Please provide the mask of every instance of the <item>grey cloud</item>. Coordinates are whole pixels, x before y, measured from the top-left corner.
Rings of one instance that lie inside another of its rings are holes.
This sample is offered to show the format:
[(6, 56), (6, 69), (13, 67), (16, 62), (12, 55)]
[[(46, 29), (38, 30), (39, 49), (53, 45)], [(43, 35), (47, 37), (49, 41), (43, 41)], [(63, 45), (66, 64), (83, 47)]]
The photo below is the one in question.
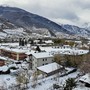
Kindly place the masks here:
[(74, 2), (73, 0), (74, 6), (79, 7), (83, 9), (90, 9), (90, 0), (75, 0)]
[[(90, 0), (0, 0), (0, 3), (3, 4), (7, 4), (11, 6), (16, 6), (18, 7), (26, 10), (39, 15), (49, 18), (58, 19), (58, 18), (64, 20), (64, 21), (67, 20), (71, 22), (77, 22), (82, 21), (86, 18), (84, 17), (83, 13), (86, 14), (86, 9), (89, 10), (90, 10)], [(89, 18), (87, 22), (88, 22), (90, 21)], [(84, 15), (88, 17), (88, 13), (87, 15)], [(83, 20), (79, 20), (82, 19), (83, 19)]]
[(50, 18), (60, 18), (74, 21), (75, 20), (79, 20), (79, 18), (77, 14), (73, 11), (69, 9), (62, 8), (58, 7), (59, 8), (53, 8), (53, 9), (46, 7), (48, 8), (41, 8), (39, 7), (36, 12), (37, 13), (40, 15)]

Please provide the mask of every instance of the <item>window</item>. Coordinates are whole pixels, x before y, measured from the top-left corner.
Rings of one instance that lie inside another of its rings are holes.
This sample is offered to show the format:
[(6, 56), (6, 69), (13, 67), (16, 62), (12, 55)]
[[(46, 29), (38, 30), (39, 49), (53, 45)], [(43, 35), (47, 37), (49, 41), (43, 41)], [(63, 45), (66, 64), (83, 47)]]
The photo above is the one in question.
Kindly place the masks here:
[(44, 59), (43, 60), (44, 62)]

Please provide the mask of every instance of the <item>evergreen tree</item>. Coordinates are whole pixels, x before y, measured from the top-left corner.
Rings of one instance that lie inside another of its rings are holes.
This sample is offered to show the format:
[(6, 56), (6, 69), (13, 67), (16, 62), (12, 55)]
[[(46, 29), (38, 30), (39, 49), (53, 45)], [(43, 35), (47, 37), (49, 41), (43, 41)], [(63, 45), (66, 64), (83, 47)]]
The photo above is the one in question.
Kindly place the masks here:
[(23, 39), (19, 38), (19, 46), (23, 45), (22, 44), (22, 40)]
[(36, 48), (36, 51), (41, 52), (41, 50), (38, 45)]
[(34, 44), (33, 40), (31, 40), (31, 44)]
[(76, 88), (76, 83), (75, 79), (71, 78), (68, 78), (66, 81), (66, 86), (65, 84), (64, 90), (72, 90), (75, 86)]
[(39, 39), (39, 44), (42, 44), (42, 39)]
[(38, 79), (37, 76), (38, 78), (37, 72), (36, 70), (33, 74), (32, 83), (32, 87), (35, 88), (37, 84)]
[(27, 40), (26, 41), (25, 39), (24, 44), (27, 45)]
[(24, 39), (22, 39), (22, 40), (21, 43), (22, 41), (22, 46), (24, 46)]

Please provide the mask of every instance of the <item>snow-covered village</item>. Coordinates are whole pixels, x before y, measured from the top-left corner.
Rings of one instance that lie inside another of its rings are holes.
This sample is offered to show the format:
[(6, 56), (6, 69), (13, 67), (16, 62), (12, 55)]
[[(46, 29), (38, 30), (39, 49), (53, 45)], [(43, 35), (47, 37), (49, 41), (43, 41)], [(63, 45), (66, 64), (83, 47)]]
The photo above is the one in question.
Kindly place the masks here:
[(0, 0), (0, 90), (90, 90), (90, 0)]
[(90, 55), (89, 44), (89, 40), (86, 45), (86, 41), (84, 42), (80, 41), (76, 41), (57, 39), (47, 39), (38, 39), (28, 40), (24, 38), (19, 38), (19, 41), (14, 43), (6, 43), (2, 42), (0, 45), (0, 89), (3, 90), (82, 90), (88, 90), (90, 89), (89, 67), (90, 62), (89, 59)]

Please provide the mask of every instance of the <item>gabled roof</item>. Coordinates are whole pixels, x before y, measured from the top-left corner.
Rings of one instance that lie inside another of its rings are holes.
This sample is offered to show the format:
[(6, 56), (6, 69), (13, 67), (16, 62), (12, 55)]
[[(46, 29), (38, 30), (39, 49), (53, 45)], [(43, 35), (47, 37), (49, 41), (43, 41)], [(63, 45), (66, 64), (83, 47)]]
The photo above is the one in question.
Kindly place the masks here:
[(55, 63), (51, 63), (43, 66), (37, 67), (37, 69), (48, 74), (49, 73), (59, 69), (63, 67), (62, 66), (54, 62)]

